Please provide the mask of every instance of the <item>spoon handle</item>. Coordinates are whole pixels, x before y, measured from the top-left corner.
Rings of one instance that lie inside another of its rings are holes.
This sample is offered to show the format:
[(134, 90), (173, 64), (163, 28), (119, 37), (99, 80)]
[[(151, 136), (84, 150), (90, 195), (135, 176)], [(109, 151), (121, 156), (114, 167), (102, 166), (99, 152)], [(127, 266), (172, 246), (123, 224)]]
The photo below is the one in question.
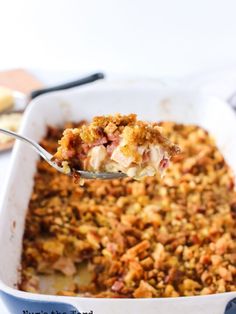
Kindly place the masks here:
[(0, 133), (2, 133), (6, 135), (10, 136), (16, 139), (24, 142), (32, 146), (32, 148), (38, 152), (36, 153), (39, 153), (41, 157), (45, 159), (45, 160), (49, 162), (51, 160), (52, 156), (51, 154), (46, 151), (46, 150), (37, 143), (34, 141), (26, 137), (20, 135), (12, 131), (0, 128)]
[[(63, 167), (58, 166), (52, 158), (53, 156), (37, 143), (34, 141), (26, 137), (20, 135), (12, 131), (7, 130), (2, 128), (0, 128), (0, 133), (10, 136), (16, 139), (24, 142), (28, 144), (47, 162), (53, 167), (60, 172), (65, 174)], [(116, 173), (102, 172), (98, 173), (80, 170), (76, 170), (76, 171), (80, 176), (81, 178), (92, 179), (103, 179), (101, 180), (108, 179), (117, 179), (122, 178), (127, 176), (126, 174), (122, 173)], [(73, 173), (69, 173), (70, 176)]]
[(106, 76), (102, 73), (95, 73), (93, 74), (88, 76), (77, 80), (66, 83), (59, 85), (47, 88), (36, 90), (31, 92), (30, 97), (32, 99), (33, 99), (40, 95), (45, 94), (50, 92), (63, 90), (86, 84), (91, 83), (104, 78)]

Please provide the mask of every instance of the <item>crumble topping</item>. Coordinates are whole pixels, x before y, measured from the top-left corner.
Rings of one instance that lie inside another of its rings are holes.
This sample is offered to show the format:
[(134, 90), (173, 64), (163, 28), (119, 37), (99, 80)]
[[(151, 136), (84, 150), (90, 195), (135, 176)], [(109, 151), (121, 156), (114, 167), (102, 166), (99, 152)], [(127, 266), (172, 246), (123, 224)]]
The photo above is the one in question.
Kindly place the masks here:
[[(118, 298), (138, 298), (190, 296), (236, 291), (236, 196), (233, 175), (209, 134), (197, 126), (163, 122), (162, 126), (166, 136), (182, 148), (182, 153), (173, 158), (171, 167), (167, 169), (165, 178), (147, 177), (139, 181), (135, 181), (129, 178), (109, 181), (86, 180), (83, 187), (73, 184), (71, 178), (59, 173), (42, 160), (38, 164), (38, 169), (26, 219), (22, 259), (22, 278), (19, 288), (24, 291), (89, 297)], [(49, 127), (47, 137), (42, 140), (42, 145), (52, 153), (55, 153), (62, 130)], [(55, 283), (50, 285), (52, 290), (42, 289), (42, 277), (48, 282), (49, 278), (63, 278), (63, 284)], [(68, 124), (64, 127), (74, 127), (79, 125)]]

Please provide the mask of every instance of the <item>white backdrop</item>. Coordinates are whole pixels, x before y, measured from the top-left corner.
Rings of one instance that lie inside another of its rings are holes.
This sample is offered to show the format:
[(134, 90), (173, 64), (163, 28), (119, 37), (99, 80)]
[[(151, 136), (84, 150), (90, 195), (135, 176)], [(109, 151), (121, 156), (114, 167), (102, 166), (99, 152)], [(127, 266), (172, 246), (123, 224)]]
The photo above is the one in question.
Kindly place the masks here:
[(74, 70), (88, 71), (102, 69), (108, 72), (137, 74), (152, 76), (182, 76), (190, 73), (217, 68), (229, 67), (236, 64), (236, 0), (230, 0), (88, 0), (0, 0), (0, 68), (23, 66), (36, 68)]

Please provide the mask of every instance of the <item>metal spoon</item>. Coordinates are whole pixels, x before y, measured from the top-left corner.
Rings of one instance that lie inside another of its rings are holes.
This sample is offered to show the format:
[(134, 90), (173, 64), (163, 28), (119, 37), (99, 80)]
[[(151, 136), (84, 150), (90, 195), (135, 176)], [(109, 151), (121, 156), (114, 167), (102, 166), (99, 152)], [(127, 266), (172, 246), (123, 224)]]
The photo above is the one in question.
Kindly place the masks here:
[[(36, 142), (26, 137), (20, 135), (14, 132), (4, 129), (0, 128), (0, 133), (2, 133), (8, 135), (24, 142), (31, 145), (31, 146), (44, 160), (58, 171), (65, 174), (65, 172), (62, 167), (58, 166), (54, 160), (53, 162), (53, 155), (48, 152)], [(79, 174), (81, 178), (90, 179), (116, 179), (123, 178), (127, 176), (126, 174), (120, 172), (116, 173), (106, 172), (92, 172), (80, 170), (75, 170), (75, 172)]]

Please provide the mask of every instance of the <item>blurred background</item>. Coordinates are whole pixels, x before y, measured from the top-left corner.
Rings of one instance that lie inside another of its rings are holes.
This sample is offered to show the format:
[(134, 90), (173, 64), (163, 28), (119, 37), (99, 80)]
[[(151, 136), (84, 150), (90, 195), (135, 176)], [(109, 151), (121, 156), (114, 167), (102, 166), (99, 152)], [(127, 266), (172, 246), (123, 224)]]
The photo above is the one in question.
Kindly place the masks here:
[(200, 0), (196, 1), (182, 0), (175, 1), (169, 0), (52, 0), (6, 0), (1, 0), (0, 37), (1, 41), (0, 50), (0, 70), (17, 67), (39, 70), (39, 75), (44, 76), (44, 71), (56, 73), (55, 71), (74, 73), (89, 72), (97, 70), (102, 70), (108, 73), (158, 77), (162, 76), (181, 77), (212, 70), (228, 69), (236, 66), (236, 21), (235, 17), (236, 5), (235, 0)]

